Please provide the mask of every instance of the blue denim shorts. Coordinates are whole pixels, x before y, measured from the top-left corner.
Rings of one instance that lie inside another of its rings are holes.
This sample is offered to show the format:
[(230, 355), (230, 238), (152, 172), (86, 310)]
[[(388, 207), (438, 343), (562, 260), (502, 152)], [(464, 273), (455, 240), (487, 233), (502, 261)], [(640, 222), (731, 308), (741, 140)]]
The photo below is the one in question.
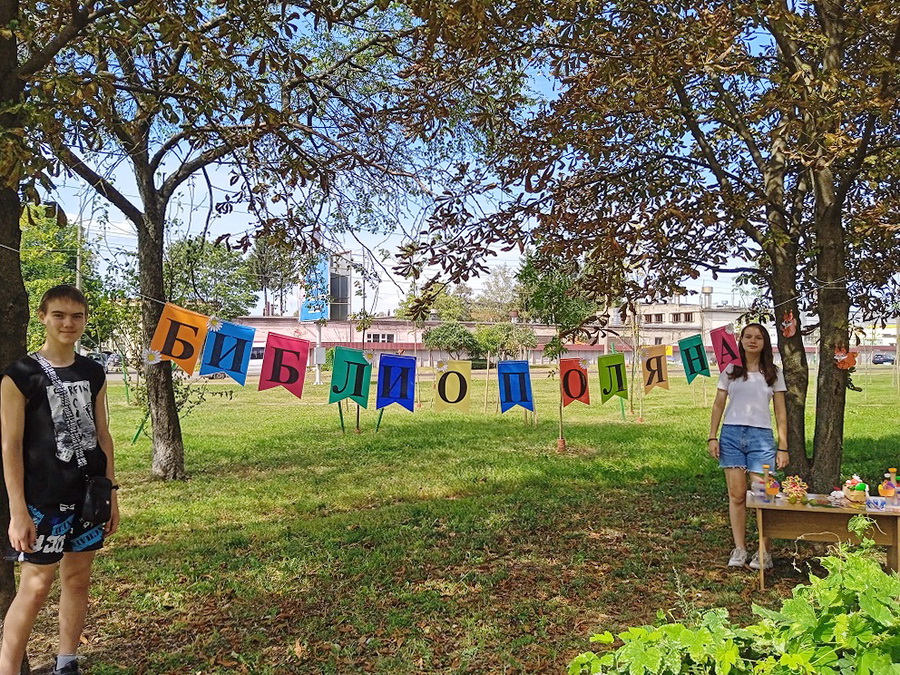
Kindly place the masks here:
[(773, 431), (771, 429), (741, 425), (723, 425), (721, 430), (719, 444), (720, 451), (719, 458), (719, 467), (724, 468), (740, 468), (745, 469), (749, 472), (763, 474), (763, 464), (768, 464), (773, 471), (775, 470), (776, 448)]

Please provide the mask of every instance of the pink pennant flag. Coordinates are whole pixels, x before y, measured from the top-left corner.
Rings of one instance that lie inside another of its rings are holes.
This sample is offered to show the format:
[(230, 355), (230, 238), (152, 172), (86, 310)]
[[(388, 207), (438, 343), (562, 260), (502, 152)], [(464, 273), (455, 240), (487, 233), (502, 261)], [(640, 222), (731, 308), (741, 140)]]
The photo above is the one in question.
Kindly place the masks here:
[(301, 399), (304, 384), (310, 344), (308, 340), (271, 333), (268, 333), (259, 383), (259, 391), (282, 386)]
[(718, 366), (720, 372), (724, 371), (727, 366), (732, 363), (739, 366), (743, 365), (740, 356), (738, 345), (734, 333), (734, 327), (732, 323), (727, 325), (711, 330), (710, 335)]

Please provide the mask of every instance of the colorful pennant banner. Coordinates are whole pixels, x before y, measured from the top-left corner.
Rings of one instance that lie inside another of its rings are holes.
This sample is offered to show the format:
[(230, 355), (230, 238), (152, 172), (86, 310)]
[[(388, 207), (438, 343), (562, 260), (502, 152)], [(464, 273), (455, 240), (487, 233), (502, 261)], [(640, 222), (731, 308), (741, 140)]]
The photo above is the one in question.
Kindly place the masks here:
[(150, 344), (150, 349), (158, 353), (162, 360), (173, 361), (189, 374), (193, 374), (197, 362), (200, 356), (207, 331), (208, 317), (192, 311), (184, 309), (170, 303), (166, 303)]
[(434, 402), (434, 408), (437, 413), (449, 409), (461, 412), (468, 413), (470, 408), (471, 374), (471, 361), (452, 360), (448, 362), (439, 362), (435, 374), (435, 388), (436, 394)]
[(560, 382), (564, 408), (574, 401), (579, 401), (585, 404), (590, 405), (590, 398), (588, 374), (585, 360), (577, 358), (561, 358), (560, 363)]
[(245, 386), (253, 340), (256, 332), (255, 328), (240, 325), (227, 322), (222, 322), (218, 328), (210, 328), (203, 351), (199, 374), (206, 375), (223, 372), (241, 385)]
[(729, 324), (710, 331), (710, 336), (718, 366), (720, 372), (724, 371), (727, 366), (732, 363), (738, 365), (742, 365), (738, 345), (734, 333), (734, 328), (732, 324)]
[(310, 344), (309, 340), (269, 333), (267, 338), (258, 390), (264, 390), (280, 386), (284, 387), (298, 398), (302, 397), (303, 388), (308, 358)]
[(376, 388), (376, 409), (381, 409), (391, 404), (396, 403), (412, 412), (414, 411), (414, 399), (416, 364), (416, 357), (382, 353), (379, 358), (378, 377)]
[(620, 353), (606, 355), (598, 358), (598, 366), (601, 388), (601, 403), (604, 403), (614, 396), (628, 400), (627, 377), (624, 354)]
[(644, 348), (642, 356), (643, 385), (645, 394), (657, 386), (669, 390), (669, 385), (667, 367), (667, 347), (664, 345), (658, 345)]
[(710, 377), (709, 365), (701, 333), (678, 341), (679, 350), (681, 355), (683, 367), (689, 384), (699, 375)]
[(329, 403), (338, 402), (348, 397), (362, 407), (367, 408), (370, 388), (372, 365), (371, 361), (362, 350), (348, 348), (341, 346), (335, 347), (332, 370), (332, 379), (329, 394)]
[(530, 370), (528, 361), (499, 361), (498, 366), (498, 377), (501, 414), (516, 406), (520, 406), (529, 411), (534, 411), (534, 404), (530, 376)]

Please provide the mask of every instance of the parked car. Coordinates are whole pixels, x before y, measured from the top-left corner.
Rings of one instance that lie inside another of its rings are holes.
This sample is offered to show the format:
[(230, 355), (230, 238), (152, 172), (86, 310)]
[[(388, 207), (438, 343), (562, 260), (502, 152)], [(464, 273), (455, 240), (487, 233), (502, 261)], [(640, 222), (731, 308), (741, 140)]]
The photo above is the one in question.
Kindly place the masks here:
[(873, 356), (872, 363), (877, 365), (880, 364), (895, 364), (895, 356), (891, 354), (882, 354), (880, 353)]
[(117, 372), (121, 367), (121, 357), (115, 353), (111, 353), (106, 360), (105, 368), (107, 373), (113, 372)]
[(87, 354), (86, 353), (86, 357), (96, 362), (105, 368), (107, 362), (107, 358), (106, 354), (99, 352), (91, 352)]

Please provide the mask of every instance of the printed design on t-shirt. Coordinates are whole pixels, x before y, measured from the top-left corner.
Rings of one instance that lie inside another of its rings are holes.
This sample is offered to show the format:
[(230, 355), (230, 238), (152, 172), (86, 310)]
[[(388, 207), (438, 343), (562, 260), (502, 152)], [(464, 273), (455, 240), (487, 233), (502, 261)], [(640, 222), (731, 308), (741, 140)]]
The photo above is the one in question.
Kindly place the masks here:
[[(75, 421), (75, 432), (80, 436), (83, 449), (87, 451), (95, 447), (97, 443), (91, 394), (90, 383), (85, 380), (73, 382), (61, 382), (67, 391)], [(46, 390), (54, 425), (57, 449), (57, 457), (61, 460), (67, 462), (71, 460), (75, 452), (76, 440), (71, 438), (63, 409), (63, 404), (53, 387), (49, 386)]]

